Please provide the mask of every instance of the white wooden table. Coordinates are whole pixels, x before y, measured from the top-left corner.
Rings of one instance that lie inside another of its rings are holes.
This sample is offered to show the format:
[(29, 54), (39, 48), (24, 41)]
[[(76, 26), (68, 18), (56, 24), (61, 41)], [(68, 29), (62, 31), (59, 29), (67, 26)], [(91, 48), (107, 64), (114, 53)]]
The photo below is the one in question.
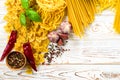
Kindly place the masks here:
[[(50, 65), (45, 65), (38, 67), (39, 69), (40, 70), (32, 75), (28, 75), (24, 73), (24, 70), (18, 71), (12, 71), (7, 68), (5, 64), (5, 62), (1, 62), (0, 65), (0, 80), (120, 80), (120, 35), (116, 34), (115, 33), (113, 29), (114, 15), (114, 13), (110, 11), (105, 11), (100, 15), (96, 15), (96, 19), (95, 20), (88, 30), (87, 29), (85, 36), (84, 35), (83, 39), (79, 39), (78, 37), (74, 36), (70, 38), (66, 46), (65, 47), (66, 49), (70, 49), (70, 51), (65, 52), (62, 56), (58, 58)], [(7, 35), (4, 30), (5, 20), (4, 22), (3, 17), (6, 13), (5, 7), (4, 4), (5, 1), (4, 0), (0, 0), (0, 57), (6, 44), (7, 39)]]

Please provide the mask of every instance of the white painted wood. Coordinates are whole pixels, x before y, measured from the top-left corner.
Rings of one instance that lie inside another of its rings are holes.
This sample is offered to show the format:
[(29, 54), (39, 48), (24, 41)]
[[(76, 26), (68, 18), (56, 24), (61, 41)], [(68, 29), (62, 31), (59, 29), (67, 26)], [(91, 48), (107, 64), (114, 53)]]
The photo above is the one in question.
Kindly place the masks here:
[[(119, 67), (120, 61), (120, 35), (116, 34), (113, 29), (114, 17), (114, 12), (110, 11), (104, 11), (101, 15), (99, 14), (96, 15), (95, 21), (91, 24), (89, 29), (86, 30), (86, 33), (82, 39), (79, 38), (73, 35), (69, 40), (67, 44), (64, 48), (69, 49), (71, 50), (66, 52), (62, 55), (62, 56), (54, 60), (54, 62), (52, 62), (52, 65), (46, 65), (38, 67), (39, 69), (39, 71), (38, 72), (33, 74), (34, 75), (28, 75), (23, 72), (25, 71), (10, 71), (6, 66), (4, 61), (2, 62), (0, 62), (0, 80), (17, 80), (15, 79), (22, 80), (120, 80), (120, 71)], [(6, 13), (6, 12), (4, 4), (5, 0), (0, 0), (0, 57), (2, 53), (4, 48), (7, 43), (7, 35), (5, 31), (4, 30), (4, 25), (6, 24), (3, 18)]]
[(25, 74), (24, 71), (12, 71), (8, 70), (5, 66), (4, 68), (5, 65), (0, 65), (0, 71), (3, 71), (1, 72), (3, 73), (0, 72), (0, 80), (120, 80), (120, 68), (119, 70), (120, 65), (47, 65), (41, 66), (39, 67), (39, 71), (34, 73), (35, 74), (29, 75), (30, 74)]

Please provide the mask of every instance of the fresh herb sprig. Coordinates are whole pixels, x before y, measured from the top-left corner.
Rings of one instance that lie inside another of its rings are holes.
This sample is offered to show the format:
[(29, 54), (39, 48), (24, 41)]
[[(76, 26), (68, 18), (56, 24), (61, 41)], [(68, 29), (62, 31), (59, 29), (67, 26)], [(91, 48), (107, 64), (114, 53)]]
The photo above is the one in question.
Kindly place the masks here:
[(21, 4), (24, 9), (28, 9), (29, 7), (29, 0), (21, 0)]
[(22, 6), (25, 10), (25, 12), (20, 14), (20, 21), (21, 25), (27, 26), (25, 25), (27, 24), (26, 17), (28, 17), (28, 19), (29, 19), (36, 22), (41, 22), (42, 20), (40, 15), (34, 10), (29, 7), (29, 0), (21, 0), (21, 4)]

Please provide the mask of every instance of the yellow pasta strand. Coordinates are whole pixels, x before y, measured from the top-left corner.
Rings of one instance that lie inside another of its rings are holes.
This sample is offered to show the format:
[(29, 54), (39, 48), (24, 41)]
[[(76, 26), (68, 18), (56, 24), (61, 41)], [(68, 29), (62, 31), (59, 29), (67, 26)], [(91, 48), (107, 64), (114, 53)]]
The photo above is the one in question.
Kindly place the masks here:
[(41, 23), (42, 27), (43, 28), (48, 30), (51, 31), (57, 28), (61, 21), (62, 21), (65, 14), (64, 9), (65, 11), (66, 6), (66, 2), (63, 0), (36, 0), (39, 6), (38, 12), (40, 13), (43, 19), (43, 22)]
[(68, 11), (68, 16), (69, 20), (71, 23), (73, 27), (73, 30), (75, 34), (81, 37), (84, 35), (86, 27), (92, 22), (93, 22), (96, 11), (96, 7), (97, 0), (96, 1), (95, 3), (94, 1), (96, 0), (66, 0)]
[(114, 26), (115, 32), (119, 33), (120, 35), (120, 11), (119, 13), (120, 7), (120, 0), (118, 0), (117, 6), (116, 9), (116, 13), (115, 17)]

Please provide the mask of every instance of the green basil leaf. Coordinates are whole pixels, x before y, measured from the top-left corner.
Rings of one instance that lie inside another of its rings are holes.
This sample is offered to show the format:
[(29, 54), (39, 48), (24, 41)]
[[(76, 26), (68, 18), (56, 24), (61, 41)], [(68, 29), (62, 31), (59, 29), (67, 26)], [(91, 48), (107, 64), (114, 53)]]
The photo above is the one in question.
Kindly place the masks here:
[(31, 20), (37, 22), (41, 22), (42, 20), (39, 14), (35, 11), (31, 9), (27, 9), (26, 12), (27, 17)]
[(27, 26), (26, 25), (26, 18), (24, 13), (20, 14), (20, 21), (21, 25)]
[(29, 0), (21, 0), (22, 7), (26, 9), (30, 8), (29, 7)]

